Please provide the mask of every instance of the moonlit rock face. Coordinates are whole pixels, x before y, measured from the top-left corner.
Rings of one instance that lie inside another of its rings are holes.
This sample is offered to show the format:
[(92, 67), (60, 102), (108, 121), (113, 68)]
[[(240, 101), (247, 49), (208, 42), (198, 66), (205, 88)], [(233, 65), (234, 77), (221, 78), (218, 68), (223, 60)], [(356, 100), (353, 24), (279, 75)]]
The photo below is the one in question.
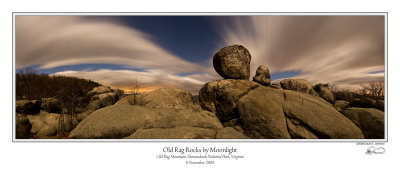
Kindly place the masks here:
[(283, 89), (296, 91), (304, 93), (309, 94), (316, 96), (319, 96), (317, 92), (315, 92), (311, 83), (306, 80), (298, 79), (285, 79), (280, 81), (280, 84)]
[(231, 46), (228, 46), (223, 48), (214, 55), (213, 60), (213, 66), (219, 75), (226, 79), (243, 79), (248, 80), (250, 77), (250, 66), (251, 56), (248, 50), (244, 47), (240, 45), (235, 45)]
[(271, 85), (270, 84), (271, 82), (269, 69), (265, 66), (264, 65), (260, 65), (257, 70), (256, 73), (255, 78), (254, 76), (253, 81), (257, 82), (265, 86)]

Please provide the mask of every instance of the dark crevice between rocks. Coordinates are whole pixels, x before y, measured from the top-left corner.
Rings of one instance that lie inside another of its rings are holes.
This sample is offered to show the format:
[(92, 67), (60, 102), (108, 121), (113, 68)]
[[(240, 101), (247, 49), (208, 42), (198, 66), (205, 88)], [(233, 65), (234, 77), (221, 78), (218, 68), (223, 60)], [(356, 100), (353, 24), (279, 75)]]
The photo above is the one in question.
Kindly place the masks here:
[[(231, 114), (228, 115), (233, 117), (228, 121), (226, 121), (220, 118), (220, 117), (218, 114), (217, 116), (221, 123), (224, 124), (227, 122), (228, 122), (233, 119), (240, 119), (240, 115), (238, 110), (237, 107), (237, 103), (240, 99), (248, 94), (253, 90), (259, 87), (261, 85), (257, 85), (253, 87), (250, 86), (250, 90), (244, 93), (238, 95), (238, 98), (235, 100), (233, 100), (236, 105)], [(224, 101), (224, 99), (228, 99), (225, 97), (221, 98), (223, 97), (216, 96), (216, 101)], [(214, 104), (216, 109), (216, 113), (222, 109), (219, 108), (221, 108), (218, 104)], [(222, 113), (224, 113), (223, 111)]]
[[(252, 90), (253, 90), (261, 86), (263, 86), (258, 83), (258, 85), (253, 86), (255, 87), (250, 87), (251, 90), (249, 92)], [(253, 82), (254, 82), (254, 81), (253, 80)]]
[(219, 130), (216, 130), (214, 135), (212, 139), (217, 139), (217, 135)]
[(308, 138), (301, 135), (298, 134), (300, 133), (297, 133), (298, 129), (298, 127), (300, 127), (306, 129), (308, 131), (310, 132), (308, 133), (315, 135), (313, 136), (318, 137), (309, 127), (305, 127), (304, 125), (299, 125), (297, 120), (296, 122), (298, 123), (294, 123), (291, 119), (287, 118), (286, 119), (287, 124), (289, 121), (292, 125), (294, 125), (296, 129), (296, 132), (291, 132), (289, 126), (287, 125), (288, 127), (289, 133), (292, 139), (303, 139)]
[[(284, 101), (287, 101), (287, 97), (285, 92), (283, 93), (284, 99)], [(283, 105), (282, 108), (283, 110)]]
[[(295, 138), (293, 135), (293, 134), (290, 130), (288, 123), (288, 121), (286, 120), (288, 120), (284, 111), (285, 121), (287, 132), (288, 132), (291, 139)], [(283, 109), (283, 106), (282, 107)]]
[(298, 137), (291, 132), (288, 126), (287, 120), (289, 120), (293, 125), (300, 126), (304, 128), (308, 131), (312, 133), (316, 136), (321, 139), (327, 139), (331, 138), (327, 135), (321, 132), (314, 129), (307, 124), (301, 120), (291, 115), (284, 112), (286, 123), (288, 130), (289, 133), (292, 138), (301, 138), (303, 137)]
[(239, 96), (235, 102), (236, 103), (237, 102), (243, 97), (248, 94), (253, 90), (259, 87), (259, 85), (256, 85), (258, 86), (250, 87), (250, 90), (244, 93), (239, 95)]

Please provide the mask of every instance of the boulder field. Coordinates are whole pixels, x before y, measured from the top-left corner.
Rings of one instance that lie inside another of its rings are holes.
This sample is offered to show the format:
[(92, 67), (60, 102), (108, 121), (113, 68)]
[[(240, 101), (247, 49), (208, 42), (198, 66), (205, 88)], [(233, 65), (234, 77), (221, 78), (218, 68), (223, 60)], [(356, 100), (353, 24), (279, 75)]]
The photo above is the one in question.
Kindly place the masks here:
[[(104, 86), (98, 87), (87, 93), (92, 97), (86, 111), (78, 115), (77, 119), (80, 123), (69, 133), (69, 138), (80, 139), (361, 139), (365, 138), (374, 139), (384, 139), (384, 112), (376, 109), (358, 108), (349, 107), (349, 102), (341, 100), (336, 100), (331, 91), (321, 84), (313, 87), (311, 83), (305, 80), (297, 79), (282, 79), (279, 84), (271, 84), (270, 71), (265, 65), (259, 65), (252, 82), (249, 80), (251, 55), (245, 47), (240, 45), (234, 45), (223, 48), (214, 55), (213, 60), (214, 69), (224, 79), (211, 81), (201, 86), (198, 102), (192, 94), (184, 90), (173, 88), (162, 88), (146, 93), (128, 96), (121, 98), (121, 93)], [(57, 133), (57, 115), (43, 111), (35, 111), (33, 115), (18, 115), (19, 131), (28, 130), (38, 136), (48, 136)], [(17, 111), (21, 113), (26, 112), (28, 108), (36, 109), (39, 104), (34, 101), (20, 101), (17, 106)], [(49, 99), (44, 105), (47, 111), (59, 110), (51, 107), (55, 100)]]
[[(319, 138), (342, 139), (353, 139), (364, 138), (360, 129), (350, 120), (340, 113), (329, 103), (319, 97), (307, 94), (289, 90), (276, 89), (259, 85), (255, 82), (243, 80), (219, 80), (204, 85), (199, 96), (200, 102), (204, 109), (214, 112), (223, 123), (233, 119), (240, 120), (236, 122), (244, 131), (246, 136), (253, 138), (278, 139), (297, 138)], [(234, 85), (240, 83), (239, 85)]]

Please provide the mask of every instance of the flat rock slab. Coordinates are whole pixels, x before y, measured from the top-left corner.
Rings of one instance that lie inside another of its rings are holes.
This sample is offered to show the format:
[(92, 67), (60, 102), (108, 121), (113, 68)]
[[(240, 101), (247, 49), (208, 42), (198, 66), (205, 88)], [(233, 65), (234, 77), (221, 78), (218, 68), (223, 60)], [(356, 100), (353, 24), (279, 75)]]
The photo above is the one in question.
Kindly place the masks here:
[(216, 130), (222, 128), (222, 126), (215, 114), (207, 111), (197, 111), (189, 109), (149, 109), (144, 107), (121, 104), (116, 104), (96, 111), (91, 114), (81, 122), (78, 125), (69, 135), (72, 138), (84, 139), (97, 138), (123, 138), (129, 136), (139, 129), (160, 128), (172, 128), (180, 126), (197, 127), (201, 128), (216, 129)]
[(216, 134), (216, 130), (212, 129), (194, 127), (180, 126), (181, 127), (169, 128), (160, 128), (140, 129), (136, 131), (136, 132), (131, 135), (127, 137), (124, 138), (127, 139), (215, 139)]
[(247, 139), (248, 137), (240, 132), (231, 127), (225, 127), (225, 128), (218, 130), (216, 135), (216, 139)]

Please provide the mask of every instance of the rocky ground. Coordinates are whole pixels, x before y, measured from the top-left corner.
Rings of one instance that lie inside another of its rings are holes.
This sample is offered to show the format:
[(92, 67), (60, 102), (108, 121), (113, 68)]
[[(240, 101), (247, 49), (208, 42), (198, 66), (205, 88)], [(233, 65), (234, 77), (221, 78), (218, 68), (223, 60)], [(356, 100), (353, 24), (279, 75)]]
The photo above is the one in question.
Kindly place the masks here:
[[(103, 86), (97, 87), (87, 94), (91, 97), (90, 103), (74, 116), (67, 136), (60, 136), (59, 121), (60, 114), (55, 112), (60, 111), (57, 99), (44, 99), (33, 101), (16, 101), (16, 130), (17, 138), (62, 138), (85, 139), (225, 139), (367, 139), (384, 139), (384, 113), (381, 108), (384, 103), (375, 101), (379, 109), (353, 107), (356, 102), (336, 99), (334, 95), (328, 88), (321, 84), (313, 85), (306, 80), (290, 79), (281, 80), (280, 85), (271, 84), (269, 69), (263, 65), (259, 66), (253, 81), (249, 81), (251, 56), (247, 49), (239, 45), (222, 48), (214, 57), (213, 62), (215, 70), (225, 79), (212, 81), (205, 84), (199, 92), (198, 100), (189, 92), (173, 88), (163, 88), (135, 96), (122, 97), (120, 92)], [(65, 122), (71, 123), (67, 118)]]

